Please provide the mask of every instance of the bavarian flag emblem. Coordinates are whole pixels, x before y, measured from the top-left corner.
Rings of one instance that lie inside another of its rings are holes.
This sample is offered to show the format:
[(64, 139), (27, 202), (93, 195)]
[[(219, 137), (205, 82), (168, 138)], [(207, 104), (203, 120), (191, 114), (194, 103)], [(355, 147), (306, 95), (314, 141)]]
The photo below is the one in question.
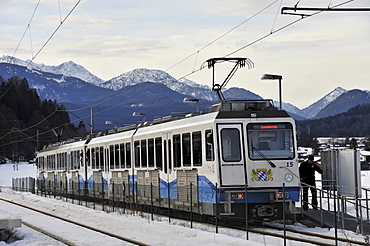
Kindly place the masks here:
[(252, 177), (252, 181), (271, 181), (273, 180), (272, 171), (271, 169), (262, 168), (260, 169), (252, 169), (252, 173), (251, 171)]

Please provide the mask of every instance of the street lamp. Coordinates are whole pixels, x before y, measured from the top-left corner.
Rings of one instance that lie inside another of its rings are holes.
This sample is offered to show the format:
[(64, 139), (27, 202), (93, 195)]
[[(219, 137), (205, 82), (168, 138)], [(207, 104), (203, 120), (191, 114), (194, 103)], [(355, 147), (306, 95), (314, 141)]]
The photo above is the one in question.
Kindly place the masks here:
[(145, 122), (145, 118), (146, 114), (145, 113), (133, 112), (132, 116), (142, 116), (143, 118), (143, 122)]
[(105, 121), (105, 124), (110, 125), (114, 125), (114, 129), (116, 129), (116, 126), (117, 122), (113, 121)]
[(279, 107), (281, 111), (282, 109), (282, 96), (281, 83), (282, 77), (281, 75), (265, 74), (264, 74), (261, 79), (262, 80), (279, 80)]
[(196, 112), (199, 112), (199, 99), (195, 98), (185, 98), (184, 97), (183, 102), (196, 103)]

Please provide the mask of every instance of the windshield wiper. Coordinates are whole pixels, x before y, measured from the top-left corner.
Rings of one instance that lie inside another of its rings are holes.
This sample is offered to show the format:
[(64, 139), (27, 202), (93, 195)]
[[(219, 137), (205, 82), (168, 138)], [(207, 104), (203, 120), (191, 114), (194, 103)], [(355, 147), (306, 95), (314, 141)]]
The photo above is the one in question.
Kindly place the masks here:
[(254, 147), (251, 148), (256, 151), (259, 155), (271, 165), (271, 167), (275, 168), (276, 166), (273, 162), (266, 157), (258, 148)]

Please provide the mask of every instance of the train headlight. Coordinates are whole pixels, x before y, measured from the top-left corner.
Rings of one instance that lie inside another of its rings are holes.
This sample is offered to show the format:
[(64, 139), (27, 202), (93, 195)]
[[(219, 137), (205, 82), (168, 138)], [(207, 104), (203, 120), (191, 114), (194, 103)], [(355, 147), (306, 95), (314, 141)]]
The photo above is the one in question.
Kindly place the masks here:
[(287, 182), (291, 182), (293, 179), (293, 175), (290, 173), (288, 173), (285, 175), (285, 179)]

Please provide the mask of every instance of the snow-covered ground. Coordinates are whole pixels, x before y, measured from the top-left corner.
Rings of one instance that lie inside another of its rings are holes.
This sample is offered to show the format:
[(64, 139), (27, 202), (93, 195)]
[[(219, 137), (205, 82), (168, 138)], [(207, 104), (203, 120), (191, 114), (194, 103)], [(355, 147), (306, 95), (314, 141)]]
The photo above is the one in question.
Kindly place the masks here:
[[(10, 164), (0, 165), (0, 184), (1, 188), (0, 197), (6, 198), (26, 205), (37, 206), (38, 209), (58, 214), (65, 217), (72, 218), (81, 223), (85, 223), (91, 226), (99, 228), (137, 240), (145, 242), (151, 245), (248, 245), (283, 245), (283, 239), (249, 233), (249, 241), (246, 240), (246, 233), (242, 231), (220, 228), (218, 234), (215, 233), (215, 228), (211, 226), (206, 226), (194, 223), (192, 230), (189, 223), (172, 219), (170, 224), (167, 218), (163, 217), (156, 217), (152, 222), (149, 215), (108, 213), (65, 202), (64, 200), (42, 197), (28, 193), (13, 192), (13, 191), (4, 187), (11, 186), (12, 177), (35, 177), (36, 173), (36, 166), (25, 163), (20, 163), (17, 170)], [(19, 246), (28, 245), (55, 245), (58, 243), (43, 235), (32, 230), (25, 226), (15, 229), (17, 234), (24, 238), (10, 244)], [(304, 229), (312, 232), (333, 235), (335, 230), (324, 228), (308, 228), (301, 224), (297, 223), (293, 227), (300, 230)], [(73, 238), (73, 242), (77, 245), (87, 245), (82, 236), (80, 230), (77, 230), (72, 227), (68, 233)], [(19, 212), (8, 208), (4, 205), (0, 207), (0, 218), (9, 217), (19, 217)], [(365, 241), (364, 236), (348, 231), (339, 231), (339, 237), (345, 237), (360, 241)], [(370, 171), (362, 171), (362, 186), (370, 189)], [(312, 245), (306, 243), (288, 242), (288, 245)], [(45, 224), (42, 219), (38, 219), (40, 223), (38, 226)], [(101, 239), (96, 237), (94, 240), (98, 243)], [(22, 215), (24, 220), (28, 219), (27, 215)], [(0, 245), (6, 245), (0, 242)]]

